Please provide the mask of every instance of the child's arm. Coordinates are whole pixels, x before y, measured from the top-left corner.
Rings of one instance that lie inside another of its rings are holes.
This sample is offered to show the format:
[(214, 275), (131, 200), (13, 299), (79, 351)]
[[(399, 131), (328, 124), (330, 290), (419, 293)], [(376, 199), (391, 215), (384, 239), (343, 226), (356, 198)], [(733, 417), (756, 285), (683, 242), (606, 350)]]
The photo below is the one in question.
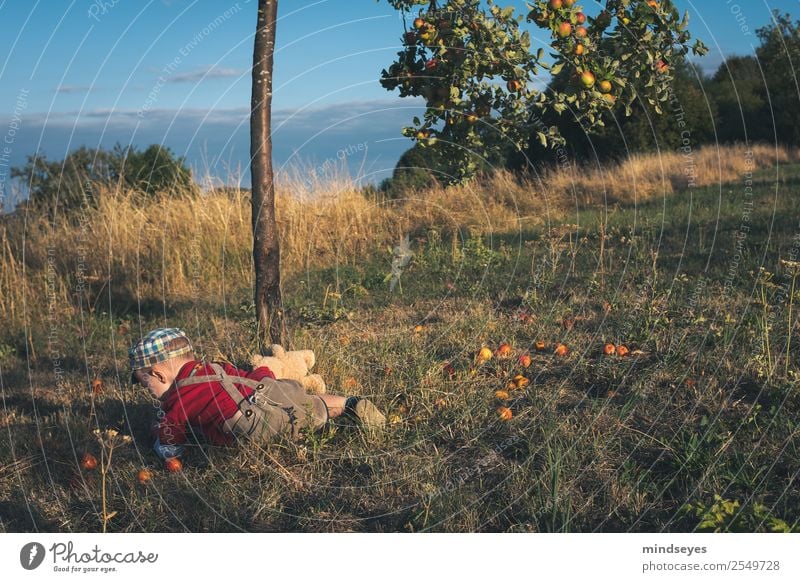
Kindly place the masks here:
[(164, 459), (172, 457), (180, 457), (184, 451), (184, 444), (186, 441), (185, 428), (187, 420), (183, 407), (179, 405), (173, 407), (155, 424), (153, 433), (154, 437), (153, 449), (160, 458)]

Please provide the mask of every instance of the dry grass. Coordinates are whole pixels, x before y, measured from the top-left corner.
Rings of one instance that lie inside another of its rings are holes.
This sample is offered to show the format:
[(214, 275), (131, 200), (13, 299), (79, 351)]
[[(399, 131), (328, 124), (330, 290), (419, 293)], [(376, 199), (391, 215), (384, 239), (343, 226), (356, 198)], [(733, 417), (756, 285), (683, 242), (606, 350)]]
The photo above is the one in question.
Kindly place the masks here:
[[(166, 473), (148, 445), (153, 402), (126, 384), (126, 347), (141, 332), (166, 323), (188, 330), (200, 355), (247, 360), (253, 318), (229, 305), (231, 292), (250, 293), (250, 223), (247, 193), (237, 191), (139, 204), (127, 193), (105, 192), (97, 208), (54, 227), (44, 219), (11, 220), (0, 233), (3, 261), (0, 305), (7, 324), (0, 336), (1, 427), (9, 434), (0, 446), (0, 531), (99, 531), (105, 524), (104, 506), (117, 514), (107, 525), (110, 531), (694, 531), (702, 520), (686, 504), (713, 504), (714, 495), (741, 502), (741, 516), (718, 518), (720, 530), (800, 529), (797, 365), (800, 343), (786, 339), (796, 328), (783, 286), (792, 282), (781, 260), (795, 257), (798, 203), (792, 189), (800, 176), (798, 165), (783, 169), (777, 182), (758, 176), (744, 244), (737, 236), (747, 195), (732, 185), (708, 187), (673, 197), (666, 216), (663, 204), (618, 205), (602, 223), (595, 207), (576, 215), (572, 183), (562, 174), (523, 182), (501, 173), (488, 183), (424, 192), (402, 201), (371, 201), (344, 180), (325, 188), (299, 181), (280, 187), (278, 204), (287, 299), (303, 298), (288, 309), (294, 347), (311, 348), (331, 392), (369, 395), (393, 420), (388, 428), (374, 434), (339, 425), (298, 442), (275, 441), (264, 451), (190, 443), (182, 474)], [(390, 262), (385, 249), (403, 234), (428, 230), (504, 234), (451, 240), (428, 232), (412, 241), (414, 256), (403, 275), (403, 292), (389, 292), (384, 276)], [(100, 456), (93, 429), (112, 427), (134, 440), (115, 452), (106, 506), (98, 474), (78, 465), (84, 451)], [(681, 172), (680, 163), (641, 159), (608, 171), (613, 175), (638, 168), (637, 183), (663, 184)], [(499, 421), (494, 393), (522, 373), (531, 383), (510, 393), (511, 421)], [(476, 364), (476, 351), (510, 342), (515, 357)], [(74, 299), (81, 264), (89, 287), (83, 299), (101, 298), (93, 314)], [(607, 341), (632, 348), (626, 359), (601, 355)], [(325, 300), (338, 295), (333, 303), (350, 315), (330, 321)], [(140, 486), (135, 475), (144, 466), (155, 473), (150, 484)], [(775, 275), (771, 287), (758, 280), (761, 266)], [(552, 355), (557, 341), (570, 345), (566, 358)], [(705, 226), (715, 228), (713, 251), (707, 244)], [(321, 319), (313, 322), (300, 313), (311, 306)], [(534, 360), (527, 369), (515, 356), (524, 352)], [(560, 228), (529, 230), (550, 220)], [(726, 173), (741, 167), (728, 160)]]
[[(245, 285), (252, 280), (250, 193), (232, 188), (200, 195), (163, 197), (143, 204), (132, 192), (105, 189), (97, 194), (98, 205), (69, 220), (60, 218), (54, 225), (47, 217), (32, 215), (0, 224), (0, 315), (14, 326), (22, 325), (22, 305), (53, 304), (65, 312), (75, 307), (79, 296), (90, 307), (102, 293), (118, 300), (145, 301), (149, 299), (205, 297), (211, 299), (223, 297), (232, 280)], [(297, 173), (279, 183), (276, 202), (284, 274), (290, 275), (327, 265), (356, 264), (362, 257), (396, 243), (405, 233), (423, 233), (430, 229), (464, 237), (468, 233), (515, 233), (560, 220), (578, 208), (614, 202), (629, 203), (667, 195), (686, 185), (687, 162), (692, 162), (696, 186), (728, 182), (748, 170), (747, 150), (742, 145), (721, 148), (711, 147), (696, 151), (688, 158), (682, 154), (640, 155), (608, 168), (565, 167), (547, 171), (539, 177), (519, 178), (502, 170), (488, 180), (455, 187), (435, 187), (392, 201), (367, 199), (350, 179), (336, 175), (324, 182), (309, 180)], [(799, 159), (798, 153), (766, 146), (754, 146), (751, 167), (760, 168)]]
[(732, 182), (749, 171), (794, 162), (800, 159), (800, 153), (781, 147), (758, 145), (748, 147), (741, 145), (720, 147), (708, 146), (693, 151), (688, 154), (672, 152), (658, 154), (634, 154), (626, 161), (610, 166), (574, 166), (547, 172), (542, 178), (553, 196), (566, 196), (574, 200), (580, 205), (592, 205), (618, 202), (623, 203), (641, 202), (650, 198), (669, 195), (686, 189), (690, 182), (697, 187)]

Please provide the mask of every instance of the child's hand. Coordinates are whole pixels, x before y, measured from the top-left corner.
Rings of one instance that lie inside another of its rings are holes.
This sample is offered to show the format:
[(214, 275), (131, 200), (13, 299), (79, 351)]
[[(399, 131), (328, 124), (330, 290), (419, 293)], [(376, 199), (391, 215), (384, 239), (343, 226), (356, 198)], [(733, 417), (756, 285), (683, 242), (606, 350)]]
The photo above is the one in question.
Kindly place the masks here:
[(162, 460), (166, 460), (170, 458), (176, 458), (182, 456), (184, 451), (184, 447), (180, 445), (169, 445), (161, 443), (157, 436), (153, 445), (153, 448), (156, 453)]

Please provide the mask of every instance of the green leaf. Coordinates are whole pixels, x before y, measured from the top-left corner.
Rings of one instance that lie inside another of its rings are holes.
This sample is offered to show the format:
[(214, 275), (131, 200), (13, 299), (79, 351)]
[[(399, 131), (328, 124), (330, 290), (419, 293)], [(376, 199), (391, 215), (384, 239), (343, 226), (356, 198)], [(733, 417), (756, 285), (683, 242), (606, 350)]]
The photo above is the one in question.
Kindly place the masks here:
[(543, 132), (537, 131), (537, 137), (539, 141), (543, 147), (547, 147), (547, 137)]

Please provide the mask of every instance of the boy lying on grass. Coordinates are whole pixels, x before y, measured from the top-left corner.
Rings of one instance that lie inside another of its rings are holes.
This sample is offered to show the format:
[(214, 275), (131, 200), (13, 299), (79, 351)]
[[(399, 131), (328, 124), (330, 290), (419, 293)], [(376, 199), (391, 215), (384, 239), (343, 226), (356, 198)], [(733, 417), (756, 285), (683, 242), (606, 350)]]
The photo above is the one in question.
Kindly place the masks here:
[(196, 360), (190, 341), (181, 330), (174, 328), (160, 328), (152, 331), (130, 348), (129, 355), (132, 374), (131, 381), (146, 388), (160, 402), (159, 421), (155, 429), (154, 451), (163, 459), (182, 456), (187, 431), (203, 435), (208, 442), (215, 445), (228, 445), (243, 439), (261, 444), (281, 434), (297, 438), (302, 428), (319, 429), (331, 419), (344, 414), (352, 416), (366, 426), (377, 427), (385, 424), (385, 417), (369, 400), (332, 394), (308, 395), (298, 381), (286, 379), (277, 380), (269, 367), (259, 367), (248, 373), (229, 364)]

